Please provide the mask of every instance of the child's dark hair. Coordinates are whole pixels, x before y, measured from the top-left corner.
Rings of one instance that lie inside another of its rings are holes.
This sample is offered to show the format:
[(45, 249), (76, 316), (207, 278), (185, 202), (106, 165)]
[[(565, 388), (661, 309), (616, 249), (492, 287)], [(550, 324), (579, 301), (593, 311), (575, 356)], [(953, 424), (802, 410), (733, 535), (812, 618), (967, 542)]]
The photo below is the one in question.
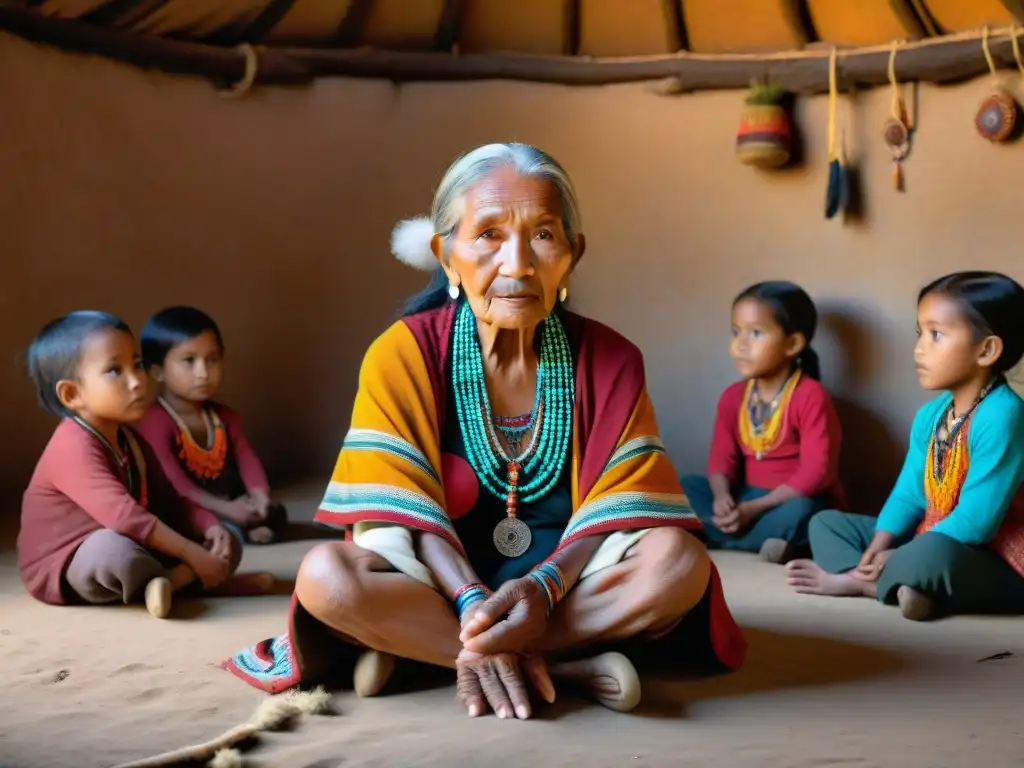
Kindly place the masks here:
[(31, 342), (26, 353), (26, 367), (36, 390), (38, 401), (43, 409), (57, 416), (64, 417), (70, 415), (57, 396), (56, 388), (59, 381), (76, 379), (83, 345), (89, 336), (101, 330), (113, 330), (131, 334), (129, 326), (119, 318), (107, 312), (86, 310), (69, 313), (46, 324)]
[(993, 367), (993, 374), (1001, 375), (1015, 367), (1024, 355), (1024, 287), (1011, 278), (1001, 273), (982, 271), (967, 271), (949, 274), (934, 281), (923, 288), (918, 295), (918, 304), (929, 294), (940, 294), (948, 297), (958, 305), (978, 340), (990, 336), (997, 336), (1003, 341), (1003, 352)]
[(752, 285), (739, 294), (733, 302), (734, 306), (741, 301), (751, 299), (761, 302), (771, 311), (776, 321), (786, 334), (802, 333), (807, 345), (798, 358), (797, 362), (804, 374), (815, 380), (820, 380), (820, 365), (818, 356), (810, 345), (816, 331), (818, 314), (814, 302), (806, 292), (796, 284), (786, 281), (766, 281)]
[(149, 318), (142, 329), (140, 337), (142, 358), (146, 368), (163, 365), (167, 355), (173, 347), (196, 337), (205, 332), (213, 334), (222, 353), (225, 348), (219, 327), (210, 316), (198, 309), (187, 306), (176, 306), (161, 310)]

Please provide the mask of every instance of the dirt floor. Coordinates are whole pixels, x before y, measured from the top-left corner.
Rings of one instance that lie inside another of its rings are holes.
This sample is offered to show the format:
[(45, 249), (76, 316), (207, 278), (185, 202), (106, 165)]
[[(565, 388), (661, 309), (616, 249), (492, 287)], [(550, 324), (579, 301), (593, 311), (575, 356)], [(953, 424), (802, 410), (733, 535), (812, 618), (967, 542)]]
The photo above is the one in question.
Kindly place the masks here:
[[(452, 680), (443, 675), (435, 687), (400, 690), (364, 701), (347, 692), (335, 695), (335, 716), (306, 717), (292, 731), (267, 735), (246, 756), (246, 765), (321, 768), (357, 766), (466, 766), (499, 762), (504, 766), (672, 766), (723, 765), (803, 768), (838, 765), (939, 768), (946, 766), (1024, 766), (1024, 624), (1020, 619), (962, 618), (916, 625), (871, 601), (806, 598), (789, 593), (781, 569), (745, 555), (716, 555), (730, 603), (751, 644), (747, 667), (731, 676), (699, 681), (645, 680), (642, 707), (632, 715), (618, 715), (567, 694), (532, 721), (468, 720), (454, 700)], [(173, 621), (153, 621), (141, 607), (51, 608), (29, 600), (20, 585), (12, 552), (0, 553), (0, 654), (5, 674), (0, 706), (0, 765), (4, 768), (86, 768), (106, 766), (205, 740), (247, 719), (264, 696), (213, 665), (242, 646), (282, 630), (287, 597), (199, 601), (186, 605)], [(243, 567), (271, 569), (283, 578), (291, 577), (310, 541), (249, 549)], [(291, 505), (299, 512), (310, 512), (317, 492), (306, 490)], [(1011, 657), (981, 661), (1007, 651)]]

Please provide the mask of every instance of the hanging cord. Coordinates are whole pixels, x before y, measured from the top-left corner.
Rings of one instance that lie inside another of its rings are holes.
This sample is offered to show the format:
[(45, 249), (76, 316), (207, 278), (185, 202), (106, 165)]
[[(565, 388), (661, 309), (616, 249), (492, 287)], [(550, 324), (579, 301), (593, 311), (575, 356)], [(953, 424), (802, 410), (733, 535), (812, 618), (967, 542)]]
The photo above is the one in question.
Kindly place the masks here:
[(1012, 25), (1010, 34), (1013, 52), (1018, 68), (1024, 77), (1024, 61), (1021, 54), (1019, 38), (1019, 30), (1016, 25)]
[(238, 98), (246, 94), (253, 86), (258, 75), (259, 61), (255, 50), (249, 43), (243, 43), (236, 48), (244, 57), (244, 63), (245, 67), (243, 77), (227, 89), (220, 91), (220, 95), (224, 98)]
[(829, 160), (831, 161), (837, 158), (836, 147), (836, 121), (837, 99), (837, 49), (833, 47), (830, 54), (829, 73), (829, 106), (828, 129), (828, 152)]
[(892, 100), (891, 109), (893, 119), (905, 124), (904, 110), (895, 68), (896, 58), (900, 43), (898, 40), (894, 40), (891, 47), (888, 68), (888, 78), (892, 92)]
[(983, 51), (988, 66), (993, 77), (997, 77), (997, 69), (990, 49), (989, 40), (989, 29), (987, 25), (983, 29), (982, 43)]

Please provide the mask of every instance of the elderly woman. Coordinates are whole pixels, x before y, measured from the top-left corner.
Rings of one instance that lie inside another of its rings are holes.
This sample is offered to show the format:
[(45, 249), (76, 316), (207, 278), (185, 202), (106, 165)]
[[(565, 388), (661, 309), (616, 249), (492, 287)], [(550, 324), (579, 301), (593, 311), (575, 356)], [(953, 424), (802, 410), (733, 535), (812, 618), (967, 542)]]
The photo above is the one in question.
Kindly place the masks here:
[(347, 529), (349, 541), (320, 544), (306, 556), (299, 570), (287, 634), (244, 650), (225, 666), (255, 686), (274, 693), (324, 677), (333, 667), (353, 676), (357, 694), (374, 695), (385, 686), (398, 657), (456, 669), (458, 698), (473, 717), (491, 709), (500, 717), (530, 717), (530, 688), (550, 703), (555, 697), (554, 680), (577, 685), (613, 710), (628, 711), (640, 701), (640, 683), (628, 655), (667, 660), (673, 656), (735, 670), (745, 655), (746, 645), (726, 606), (717, 573), (702, 544), (686, 530), (697, 526), (659, 436), (639, 350), (616, 332), (564, 309), (569, 279), (585, 252), (577, 199), (567, 173), (551, 156), (524, 144), (494, 144), (478, 148), (455, 161), (439, 184), (430, 218), (405, 222), (396, 229), (392, 250), (407, 263), (429, 258), (436, 279), (408, 306), (406, 315), (373, 343), (363, 361), (351, 424), (316, 520)]

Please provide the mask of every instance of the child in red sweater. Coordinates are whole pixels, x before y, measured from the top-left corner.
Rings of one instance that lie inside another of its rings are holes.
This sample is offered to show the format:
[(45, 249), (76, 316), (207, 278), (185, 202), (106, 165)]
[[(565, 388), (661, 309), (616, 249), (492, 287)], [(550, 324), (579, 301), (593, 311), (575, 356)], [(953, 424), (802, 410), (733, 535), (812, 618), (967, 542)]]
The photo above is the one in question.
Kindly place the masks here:
[(50, 604), (97, 604), (144, 599), (149, 612), (159, 619), (169, 615), (173, 593), (195, 584), (238, 594), (267, 592), (272, 585), (271, 574), (232, 577), (241, 557), (240, 545), (209, 511), (183, 501), (168, 484), (150, 448), (125, 425), (140, 419), (149, 405), (146, 377), (130, 330), (120, 319), (103, 312), (75, 311), (43, 327), (28, 350), (27, 365), (43, 408), (62, 418), (37, 465), (24, 496), (17, 547), (20, 575), (31, 596)]
[(284, 506), (272, 500), (264, 468), (245, 436), (240, 418), (236, 411), (212, 401), (219, 389), (222, 377), (224, 346), (219, 328), (210, 316), (193, 307), (170, 307), (151, 316), (141, 332), (143, 362), (161, 387), (159, 399), (139, 424), (139, 430), (154, 449), (168, 478), (181, 496), (212, 511), (240, 539), (264, 544), (276, 540), (288, 522)]
[(807, 544), (807, 526), (811, 517), (821, 509), (844, 506), (844, 493), (838, 477), (841, 430), (831, 398), (820, 382), (817, 355), (809, 346), (816, 330), (817, 312), (812, 300), (801, 288), (787, 281), (757, 283), (741, 293), (733, 303), (730, 353), (743, 380), (727, 387), (719, 402), (708, 464), (708, 476), (683, 477), (682, 485), (712, 547), (758, 552), (766, 562), (785, 563)]

